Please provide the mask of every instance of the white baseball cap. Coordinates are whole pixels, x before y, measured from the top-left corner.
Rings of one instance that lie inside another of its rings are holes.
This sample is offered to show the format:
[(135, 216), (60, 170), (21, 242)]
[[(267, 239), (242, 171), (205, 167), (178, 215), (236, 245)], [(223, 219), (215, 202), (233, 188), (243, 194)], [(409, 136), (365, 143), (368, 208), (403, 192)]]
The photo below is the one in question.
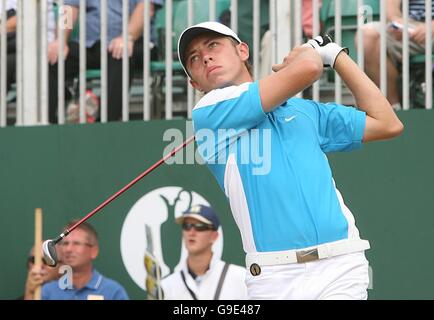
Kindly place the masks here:
[(192, 40), (199, 35), (211, 31), (223, 35), (233, 37), (238, 43), (242, 42), (234, 31), (229, 28), (223, 24), (217, 22), (209, 21), (207, 22), (203, 22), (187, 28), (182, 33), (179, 39), (178, 44), (178, 56), (182, 66), (186, 74), (190, 76), (186, 68), (185, 61), (185, 51)]

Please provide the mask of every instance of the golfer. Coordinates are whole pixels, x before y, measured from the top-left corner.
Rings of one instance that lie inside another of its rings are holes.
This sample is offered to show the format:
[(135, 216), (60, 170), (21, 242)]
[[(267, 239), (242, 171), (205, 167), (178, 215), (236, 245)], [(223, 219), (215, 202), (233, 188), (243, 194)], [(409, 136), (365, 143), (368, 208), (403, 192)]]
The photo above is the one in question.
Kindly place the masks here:
[[(235, 220), (241, 233), (247, 268), (246, 283), (250, 299), (367, 299), (368, 275), (368, 262), (363, 251), (369, 248), (369, 241), (360, 239), (353, 216), (336, 187), (326, 153), (358, 149), (366, 142), (393, 138), (403, 132), (403, 127), (387, 100), (376, 86), (352, 60), (344, 49), (326, 37), (318, 37), (288, 53), (281, 64), (273, 66), (274, 73), (257, 81), (253, 80), (249, 63), (249, 48), (232, 30), (217, 22), (206, 22), (188, 28), (181, 34), (178, 44), (179, 57), (193, 87), (205, 94), (194, 108), (192, 116), (198, 150), (227, 197)], [(324, 67), (332, 67), (351, 90), (356, 102), (356, 108), (332, 103), (326, 104), (292, 97), (311, 85), (320, 78)], [(267, 170), (259, 170), (252, 154), (263, 154), (264, 150), (270, 153)]]

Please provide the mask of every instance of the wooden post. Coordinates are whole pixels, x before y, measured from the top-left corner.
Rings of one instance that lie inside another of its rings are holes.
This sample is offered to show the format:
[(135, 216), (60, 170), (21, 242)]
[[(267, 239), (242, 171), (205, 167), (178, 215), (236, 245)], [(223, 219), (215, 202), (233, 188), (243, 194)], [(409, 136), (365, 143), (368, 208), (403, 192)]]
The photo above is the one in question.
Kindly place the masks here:
[[(35, 211), (35, 229), (34, 250), (34, 265), (40, 267), (42, 266), (42, 209), (40, 208), (36, 208)], [(41, 286), (39, 286), (35, 289), (34, 296), (34, 300), (41, 300)]]

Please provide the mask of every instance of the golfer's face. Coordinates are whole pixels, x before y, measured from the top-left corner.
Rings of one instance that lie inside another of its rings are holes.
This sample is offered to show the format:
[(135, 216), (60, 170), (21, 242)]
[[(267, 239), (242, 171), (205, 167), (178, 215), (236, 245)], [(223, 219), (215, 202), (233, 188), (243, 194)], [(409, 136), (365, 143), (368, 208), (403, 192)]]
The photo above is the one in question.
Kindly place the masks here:
[(198, 36), (189, 45), (186, 50), (186, 66), (192, 78), (192, 83), (195, 88), (204, 92), (208, 92), (214, 89), (221, 88), (230, 85), (236, 85), (238, 80), (243, 74), (244, 62), (238, 50), (239, 45), (235, 45), (230, 38), (216, 34), (211, 33)]

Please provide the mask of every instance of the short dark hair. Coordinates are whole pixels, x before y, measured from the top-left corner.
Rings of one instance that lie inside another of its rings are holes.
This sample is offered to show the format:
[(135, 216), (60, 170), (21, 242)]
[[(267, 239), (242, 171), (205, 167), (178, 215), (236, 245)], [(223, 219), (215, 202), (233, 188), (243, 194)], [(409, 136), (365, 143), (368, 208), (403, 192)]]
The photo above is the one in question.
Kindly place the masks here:
[[(98, 235), (95, 229), (90, 223), (84, 222), (75, 228), (82, 230), (87, 233), (88, 239), (89, 242), (93, 245), (97, 245), (98, 243)], [(68, 223), (66, 227), (68, 229), (70, 228), (78, 222), (80, 220), (73, 220), (69, 222)]]
[[(253, 78), (253, 67), (249, 60), (246, 60), (245, 63), (245, 65), (251, 77), (252, 76)], [(237, 40), (230, 36), (227, 36), (227, 38), (229, 38), (235, 47), (240, 44)]]

